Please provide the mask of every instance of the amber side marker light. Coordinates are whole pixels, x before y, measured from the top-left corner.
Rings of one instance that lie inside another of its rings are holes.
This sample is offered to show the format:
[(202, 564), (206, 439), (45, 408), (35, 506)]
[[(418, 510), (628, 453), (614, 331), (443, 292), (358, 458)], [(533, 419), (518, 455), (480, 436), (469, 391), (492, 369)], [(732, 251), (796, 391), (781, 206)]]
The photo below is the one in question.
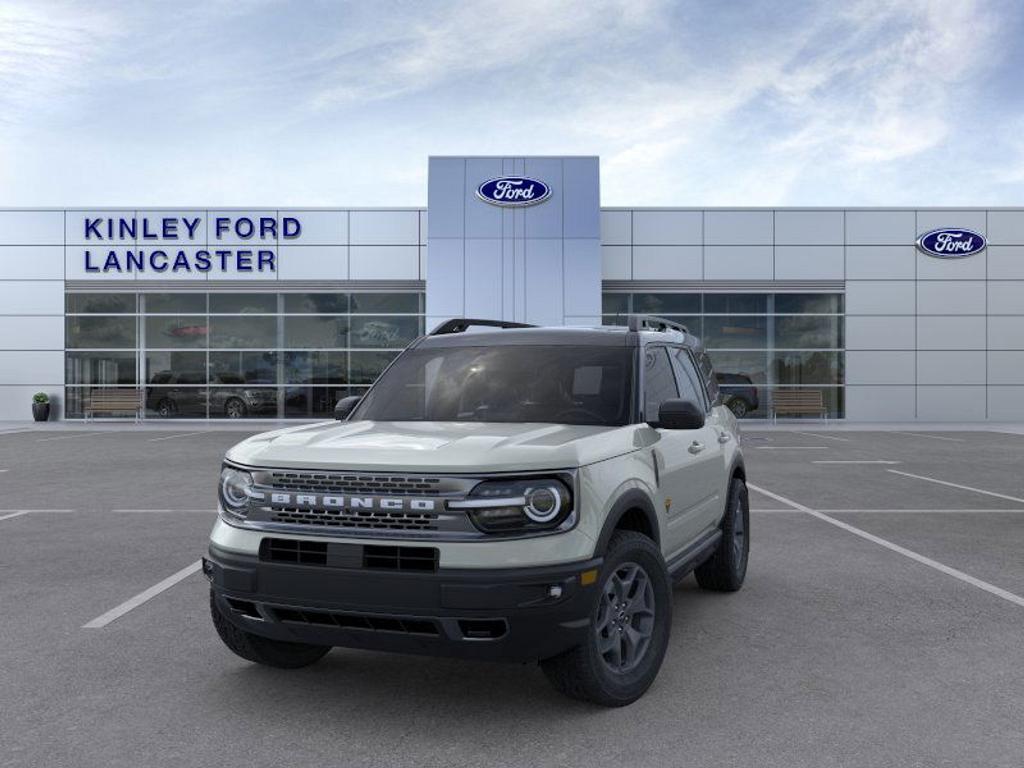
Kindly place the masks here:
[(580, 574), (580, 582), (583, 587), (594, 583), (597, 581), (598, 571), (597, 569), (590, 569), (592, 570), (585, 571)]

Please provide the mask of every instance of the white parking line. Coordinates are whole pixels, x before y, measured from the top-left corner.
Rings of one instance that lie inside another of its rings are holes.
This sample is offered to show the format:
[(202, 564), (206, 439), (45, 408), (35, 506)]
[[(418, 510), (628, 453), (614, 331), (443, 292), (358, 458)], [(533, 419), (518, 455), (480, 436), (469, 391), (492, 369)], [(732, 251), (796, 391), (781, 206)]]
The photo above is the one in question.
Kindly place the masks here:
[(217, 512), (217, 508), (209, 508), (205, 509), (114, 509), (109, 511), (115, 513), (197, 513), (214, 514)]
[(0, 521), (30, 514), (47, 513), (70, 513), (74, 511), (70, 509), (31, 509), (9, 510), (4, 510), (0, 509)]
[(852, 464), (869, 464), (893, 465), (900, 464), (903, 462), (891, 460), (815, 460), (810, 463), (817, 464), (823, 464), (830, 465), (837, 464), (841, 465)]
[(908, 514), (1024, 514), (1024, 508), (977, 508), (973, 509), (822, 509), (818, 512), (830, 514), (865, 513)]
[(959, 570), (946, 565), (844, 522), (836, 519), (755, 485), (748, 483), (748, 488), (814, 517), (899, 554), (980, 589), (1023, 608), (1024, 608), (1024, 598)]
[(199, 431), (172, 435), (168, 436), (149, 439), (150, 442), (164, 441), (188, 436), (200, 435), (201, 434), (205, 434), (210, 430), (206, 430), (202, 431)]
[(85, 624), (82, 628), (91, 629), (102, 628), (163, 592), (201, 569), (201, 561), (196, 561), (172, 575)]
[(849, 442), (851, 439), (835, 436), (827, 435), (822, 433), (810, 432), (794, 432), (794, 434), (799, 434), (807, 436), (843, 442)]
[(0, 469), (0, 473), (8, 472), (10, 470), (8, 469)]
[(831, 449), (831, 446), (753, 446), (759, 450), (808, 450)]
[(43, 442), (61, 440), (72, 439), (85, 436), (93, 436), (104, 433), (100, 432), (81, 432), (68, 435), (62, 435), (38, 439), (37, 442)]
[(938, 440), (956, 442), (964, 442), (963, 438), (954, 438), (938, 435), (934, 435), (925, 433), (921, 433), (897, 431), (892, 431), (891, 434), (897, 434), (924, 438)]
[(886, 470), (891, 473), (934, 483), (963, 490), (971, 491), (977, 493), (997, 498), (1018, 502), (1024, 504), (1024, 498), (1021, 498), (964, 485), (958, 484), (935, 478), (915, 474), (897, 470)]

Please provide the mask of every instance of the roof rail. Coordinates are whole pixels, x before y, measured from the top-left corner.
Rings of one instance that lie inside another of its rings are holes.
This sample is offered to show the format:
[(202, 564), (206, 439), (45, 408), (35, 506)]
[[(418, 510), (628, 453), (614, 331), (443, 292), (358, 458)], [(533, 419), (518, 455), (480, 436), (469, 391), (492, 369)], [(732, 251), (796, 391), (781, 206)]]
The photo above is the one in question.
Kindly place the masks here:
[(637, 332), (643, 330), (662, 331), (674, 330), (687, 334), (689, 333), (688, 328), (683, 324), (670, 320), (652, 315), (636, 314), (631, 314), (627, 316), (627, 326), (630, 331)]
[(476, 326), (483, 327), (491, 327), (507, 329), (512, 328), (532, 328), (537, 326), (531, 324), (508, 321), (464, 318), (455, 318), (443, 322), (430, 332), (430, 336), (460, 333), (465, 332), (468, 328)]

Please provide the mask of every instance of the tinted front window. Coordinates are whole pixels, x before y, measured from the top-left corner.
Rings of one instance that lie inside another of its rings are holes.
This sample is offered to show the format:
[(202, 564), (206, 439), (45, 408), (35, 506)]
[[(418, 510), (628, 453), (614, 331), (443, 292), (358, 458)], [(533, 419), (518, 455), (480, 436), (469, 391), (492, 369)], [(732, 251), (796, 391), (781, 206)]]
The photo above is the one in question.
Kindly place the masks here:
[(353, 415), (353, 420), (420, 421), (534, 422), (618, 426), (630, 423), (633, 350), (625, 348), (599, 347), (530, 346), (468, 347), (412, 350), (401, 355), (380, 379)]
[(662, 347), (650, 347), (645, 350), (644, 363), (645, 367), (644, 384), (645, 418), (649, 421), (656, 421), (659, 417), (659, 411), (661, 403), (669, 399), (674, 399), (679, 397), (678, 389), (666, 349)]

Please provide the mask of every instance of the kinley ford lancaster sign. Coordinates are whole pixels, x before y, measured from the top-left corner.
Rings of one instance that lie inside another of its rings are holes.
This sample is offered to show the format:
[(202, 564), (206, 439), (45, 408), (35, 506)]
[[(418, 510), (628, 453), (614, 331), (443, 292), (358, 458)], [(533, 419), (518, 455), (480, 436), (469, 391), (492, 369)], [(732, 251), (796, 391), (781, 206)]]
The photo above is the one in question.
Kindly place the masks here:
[(960, 228), (944, 228), (930, 231), (920, 236), (917, 241), (917, 247), (923, 252), (929, 255), (940, 258), (963, 258), (979, 252), (986, 248), (986, 242), (984, 236), (972, 230)]
[[(87, 217), (83, 218), (84, 240), (91, 245), (84, 250), (84, 271), (89, 274), (140, 273), (275, 272), (277, 268), (276, 245), (282, 240), (293, 240), (299, 237), (302, 229), (299, 219), (294, 217), (214, 217), (208, 230), (203, 224), (203, 216), (145, 217)], [(253, 246), (217, 248), (215, 244), (226, 240), (234, 243), (253, 240)], [(112, 248), (108, 244), (130, 244), (126, 247)], [(159, 240), (150, 247), (144, 244)]]

